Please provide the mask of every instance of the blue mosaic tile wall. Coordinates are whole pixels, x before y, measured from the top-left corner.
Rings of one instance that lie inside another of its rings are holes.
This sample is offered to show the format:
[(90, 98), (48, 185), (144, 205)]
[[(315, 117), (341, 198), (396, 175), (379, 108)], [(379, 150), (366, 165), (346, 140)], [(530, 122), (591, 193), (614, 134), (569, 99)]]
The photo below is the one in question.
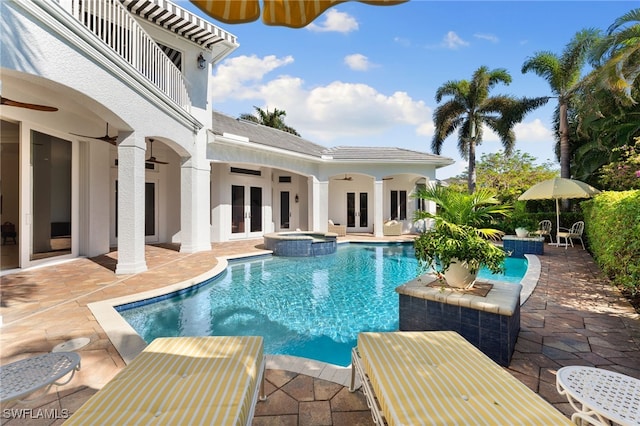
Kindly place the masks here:
[(520, 328), (520, 306), (519, 299), (515, 310), (512, 316), (502, 315), (470, 308), (400, 294), (399, 299), (399, 330), (404, 331), (456, 331), (480, 350), (501, 366), (508, 366), (511, 360)]
[(505, 251), (510, 252), (512, 257), (524, 257), (524, 254), (544, 255), (544, 240), (540, 241), (536, 241), (531, 239), (503, 239), (503, 247)]
[(316, 241), (309, 239), (304, 239), (300, 240), (271, 240), (268, 249), (272, 250), (274, 255), (279, 256), (302, 257), (306, 257), (323, 255), (335, 253), (337, 249), (337, 243), (335, 239), (327, 241)]

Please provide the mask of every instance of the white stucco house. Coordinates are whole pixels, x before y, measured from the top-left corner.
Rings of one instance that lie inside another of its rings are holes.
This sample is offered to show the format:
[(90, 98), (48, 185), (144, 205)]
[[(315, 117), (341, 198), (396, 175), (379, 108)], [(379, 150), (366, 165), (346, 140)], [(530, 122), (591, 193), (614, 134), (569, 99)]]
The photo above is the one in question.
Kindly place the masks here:
[(1, 223), (15, 226), (16, 240), (2, 245), (2, 270), (25, 268), (60, 259), (105, 254), (116, 246), (118, 253), (117, 274), (128, 274), (146, 270), (144, 244), (178, 242), (183, 253), (210, 250), (212, 242), (258, 237), (270, 232), (285, 230), (327, 230), (329, 220), (346, 226), (347, 232), (364, 232), (382, 236), (383, 221), (392, 218), (402, 222), (402, 232), (413, 232), (412, 213), (419, 205), (410, 196), (417, 187), (434, 183), (436, 169), (454, 163), (449, 158), (397, 148), (325, 147), (290, 134), (231, 117), (211, 109), (208, 80), (213, 67), (239, 47), (236, 36), (166, 0), (37, 0), (0, 2), (1, 41), (0, 69), (2, 104), (0, 108), (1, 164)]

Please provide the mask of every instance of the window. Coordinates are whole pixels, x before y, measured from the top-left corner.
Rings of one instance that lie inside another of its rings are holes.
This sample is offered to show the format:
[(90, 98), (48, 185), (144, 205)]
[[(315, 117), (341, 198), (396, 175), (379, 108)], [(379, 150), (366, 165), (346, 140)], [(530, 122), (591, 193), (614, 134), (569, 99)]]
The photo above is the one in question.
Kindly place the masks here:
[(406, 219), (407, 215), (407, 191), (403, 190), (402, 191), (392, 190), (391, 193), (391, 205), (390, 218), (396, 220), (402, 220)]
[(291, 183), (292, 181), (292, 177), (290, 176), (279, 176), (279, 183)]
[(250, 175), (257, 176), (261, 176), (261, 171), (259, 170), (255, 170), (242, 168), (234, 167), (230, 167), (230, 172), (232, 173)]

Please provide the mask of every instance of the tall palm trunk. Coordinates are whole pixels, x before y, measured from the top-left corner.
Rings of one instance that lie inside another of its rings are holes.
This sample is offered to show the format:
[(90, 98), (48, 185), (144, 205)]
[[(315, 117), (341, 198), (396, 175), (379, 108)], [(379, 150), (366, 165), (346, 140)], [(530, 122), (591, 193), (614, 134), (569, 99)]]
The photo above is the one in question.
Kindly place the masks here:
[(568, 101), (562, 97), (559, 100), (559, 122), (560, 144), (560, 154), (561, 178), (570, 178), (570, 152), (568, 130)]
[(469, 194), (474, 194), (476, 187), (476, 178), (477, 180), (476, 171), (476, 126), (475, 122), (471, 119), (470, 128), (470, 138), (469, 142), (468, 167), (468, 190)]
[(469, 194), (474, 194), (476, 187), (476, 146), (475, 137), (471, 139), (469, 144), (468, 173), (468, 190)]

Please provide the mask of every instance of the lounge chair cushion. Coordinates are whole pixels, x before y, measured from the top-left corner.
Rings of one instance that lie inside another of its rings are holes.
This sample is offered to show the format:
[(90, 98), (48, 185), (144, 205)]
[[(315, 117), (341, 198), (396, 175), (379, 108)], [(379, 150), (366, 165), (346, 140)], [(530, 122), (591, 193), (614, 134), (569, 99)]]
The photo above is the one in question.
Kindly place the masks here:
[(357, 346), (364, 368), (379, 402), (383, 414), (389, 425), (408, 425), (429, 424), (440, 425), (463, 424), (531, 424), (546, 425), (571, 424), (569, 419), (495, 363), (456, 332), (446, 331), (430, 332), (359, 333)]
[(146, 347), (135, 359), (83, 405), (65, 424), (97, 425), (146, 424), (218, 424), (241, 425), (250, 424), (263, 371), (263, 337), (248, 336), (244, 337), (198, 337), (158, 338)]

